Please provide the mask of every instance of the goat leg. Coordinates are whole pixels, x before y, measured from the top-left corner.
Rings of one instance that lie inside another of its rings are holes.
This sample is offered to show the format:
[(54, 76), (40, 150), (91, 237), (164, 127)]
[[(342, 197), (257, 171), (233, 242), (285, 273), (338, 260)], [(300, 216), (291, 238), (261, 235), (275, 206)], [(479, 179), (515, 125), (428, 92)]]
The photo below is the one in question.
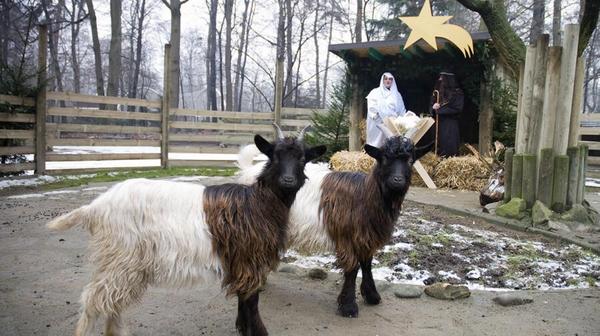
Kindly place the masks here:
[(358, 306), (356, 302), (355, 294), (356, 288), (356, 279), (359, 266), (356, 266), (354, 269), (348, 272), (344, 272), (344, 282), (342, 290), (338, 298), (338, 311), (341, 316), (346, 317), (358, 317)]
[(376, 305), (381, 302), (381, 298), (377, 291), (372, 274), (372, 269), (371, 271), (372, 263), (372, 257), (370, 257), (360, 262), (360, 266), (362, 271), (362, 280), (360, 288), (360, 292), (362, 296), (367, 304)]

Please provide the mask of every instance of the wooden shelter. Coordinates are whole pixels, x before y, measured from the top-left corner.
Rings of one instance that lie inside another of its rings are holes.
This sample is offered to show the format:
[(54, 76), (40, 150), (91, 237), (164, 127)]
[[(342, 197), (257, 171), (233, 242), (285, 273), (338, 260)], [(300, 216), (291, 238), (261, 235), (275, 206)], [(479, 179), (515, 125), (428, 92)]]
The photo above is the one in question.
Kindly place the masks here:
[(440, 71), (451, 71), (455, 73), (458, 81), (465, 94), (465, 107), (460, 119), (461, 141), (480, 144), (479, 151), (486, 154), (491, 146), (493, 113), (490, 101), (490, 72), (496, 63), (489, 32), (471, 33), (474, 44), (475, 54), (470, 58), (465, 58), (459, 49), (444, 39), (437, 38), (437, 51), (421, 40), (404, 50), (405, 40), (372, 41), (368, 42), (329, 45), (329, 51), (344, 59), (350, 73), (352, 82), (352, 94), (350, 112), (351, 127), (349, 149), (353, 151), (361, 149), (359, 123), (366, 115), (366, 107), (365, 98), (370, 90), (378, 86), (381, 74), (386, 71), (394, 74), (398, 88), (403, 97), (407, 109), (419, 114), (428, 114), (430, 99), (434, 84)]

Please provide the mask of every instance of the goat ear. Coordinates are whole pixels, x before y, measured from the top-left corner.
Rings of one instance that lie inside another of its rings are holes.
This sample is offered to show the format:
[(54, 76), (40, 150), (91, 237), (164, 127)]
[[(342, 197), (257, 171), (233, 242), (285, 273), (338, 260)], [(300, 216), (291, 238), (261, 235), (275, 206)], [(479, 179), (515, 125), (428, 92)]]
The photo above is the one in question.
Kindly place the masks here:
[(380, 161), (382, 157), (382, 154), (380, 149), (376, 147), (372, 146), (368, 144), (365, 144), (364, 147), (365, 152), (370, 156), (378, 161)]
[(265, 139), (261, 136), (257, 134), (256, 134), (254, 138), (254, 140), (255, 144), (260, 151), (267, 156), (267, 157), (272, 158), (273, 150), (274, 146), (267, 140)]
[(325, 153), (326, 151), (326, 146), (322, 145), (312, 147), (306, 150), (305, 151), (305, 158), (306, 162), (309, 162), (319, 157)]
[(418, 147), (415, 148), (414, 161), (416, 161), (419, 159), (431, 150), (434, 145), (434, 142), (432, 142), (424, 146)]

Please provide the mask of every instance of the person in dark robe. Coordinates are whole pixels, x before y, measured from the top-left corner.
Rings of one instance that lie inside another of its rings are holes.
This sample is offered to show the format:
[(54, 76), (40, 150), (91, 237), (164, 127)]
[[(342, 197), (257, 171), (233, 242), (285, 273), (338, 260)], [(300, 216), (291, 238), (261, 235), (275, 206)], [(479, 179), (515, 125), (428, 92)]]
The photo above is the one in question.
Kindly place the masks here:
[(459, 118), (464, 106), (464, 96), (463, 92), (458, 86), (454, 74), (447, 72), (441, 72), (439, 77), (435, 84), (431, 102), (432, 114), (438, 123), (437, 128), (437, 155), (445, 157), (457, 156), (458, 152), (460, 139), (459, 126)]

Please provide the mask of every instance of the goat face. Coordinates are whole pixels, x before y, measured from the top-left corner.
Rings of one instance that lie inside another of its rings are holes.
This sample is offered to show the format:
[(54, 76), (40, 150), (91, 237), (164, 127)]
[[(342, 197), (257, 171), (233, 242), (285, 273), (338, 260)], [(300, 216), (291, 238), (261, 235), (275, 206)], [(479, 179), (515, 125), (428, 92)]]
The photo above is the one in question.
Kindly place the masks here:
[(406, 191), (410, 184), (413, 163), (430, 150), (432, 145), (415, 148), (413, 142), (408, 138), (396, 136), (387, 139), (381, 149), (367, 144), (365, 148), (366, 153), (377, 160), (377, 164), (375, 172), (380, 182), (388, 189), (394, 191)]
[(305, 182), (306, 177), (304, 173), (304, 168), (306, 163), (324, 154), (326, 150), (326, 146), (317, 146), (310, 148), (306, 147), (302, 140), (291, 137), (287, 137), (280, 139), (273, 143), (270, 143), (259, 135), (254, 137), (255, 143), (259, 150), (269, 158), (268, 162), (265, 169), (282, 189), (299, 190)]

